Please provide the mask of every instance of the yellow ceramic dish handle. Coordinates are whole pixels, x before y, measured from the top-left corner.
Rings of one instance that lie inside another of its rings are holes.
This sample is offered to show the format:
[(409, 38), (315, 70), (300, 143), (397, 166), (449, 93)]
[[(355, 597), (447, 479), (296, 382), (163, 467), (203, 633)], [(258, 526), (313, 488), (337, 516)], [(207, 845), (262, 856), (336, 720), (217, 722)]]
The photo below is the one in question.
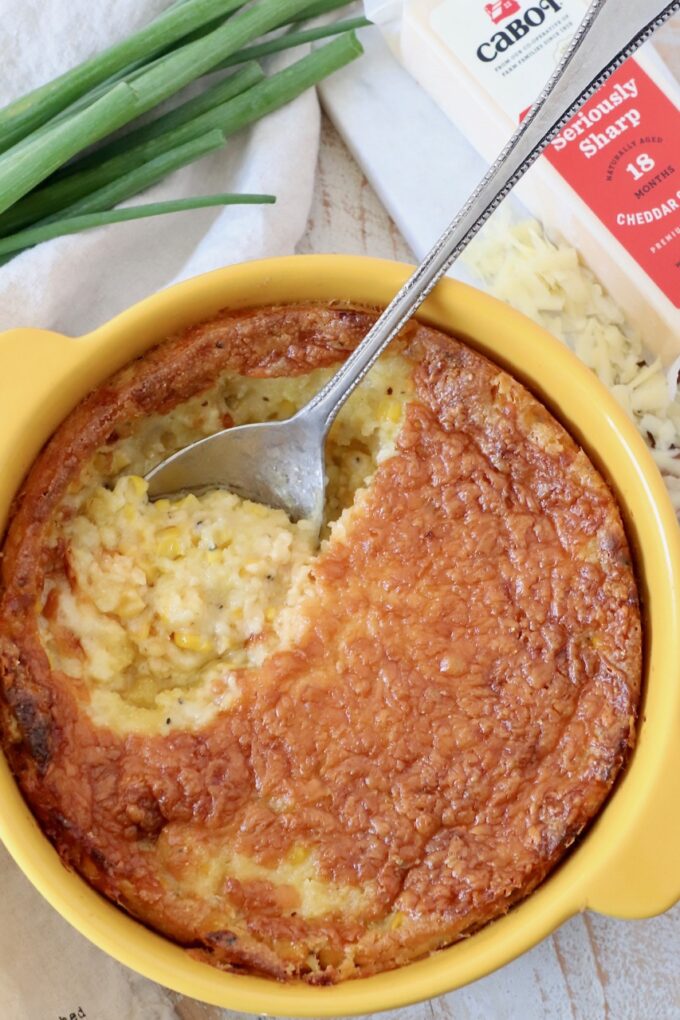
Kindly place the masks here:
[(2, 447), (15, 453), (3, 459), (3, 469), (0, 473), (0, 533), (4, 526), (7, 507), (28, 469), (46, 440), (80, 399), (104, 378), (135, 356), (139, 349), (139, 338), (134, 334), (116, 344), (114, 349), (98, 341), (106, 326), (93, 333), (76, 338), (38, 328), (21, 328), (0, 333), (0, 414), (2, 418)]
[(619, 847), (620, 855), (614, 865), (606, 868), (599, 874), (586, 904), (588, 908), (600, 913), (621, 918), (634, 919), (655, 916), (672, 907), (680, 898), (680, 786), (678, 780), (680, 773), (680, 753), (676, 753), (668, 765), (674, 770), (666, 786), (655, 792), (648, 808), (638, 820), (639, 830), (628, 837)]
[[(0, 362), (3, 371), (0, 380), (3, 446), (16, 454), (4, 459), (3, 468), (0, 474), (0, 517), (19, 486), (23, 477), (45, 440), (73, 405), (72, 394), (68, 400), (62, 382), (82, 367), (82, 352), (77, 342), (60, 334), (38, 329), (17, 329), (0, 334)], [(4, 519), (0, 519), (0, 531), (4, 526)]]

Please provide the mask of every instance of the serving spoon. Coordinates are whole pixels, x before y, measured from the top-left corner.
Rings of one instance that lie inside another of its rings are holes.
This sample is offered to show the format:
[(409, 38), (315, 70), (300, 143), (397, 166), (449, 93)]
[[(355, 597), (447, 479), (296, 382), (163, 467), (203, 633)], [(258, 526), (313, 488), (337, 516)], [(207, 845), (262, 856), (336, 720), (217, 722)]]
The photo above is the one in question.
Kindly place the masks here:
[(338, 371), (304, 407), (288, 420), (238, 426), (223, 430), (190, 445), (164, 460), (147, 474), (150, 498), (223, 487), (246, 499), (285, 510), (291, 520), (310, 519), (318, 535), (322, 524), (326, 481), (324, 455), (325, 436), (341, 407), (386, 347), (428, 295), (497, 206), (576, 111), (658, 26), (680, 9), (680, 0), (665, 4), (659, 0), (593, 0), (558, 67), (536, 103), (454, 220)]

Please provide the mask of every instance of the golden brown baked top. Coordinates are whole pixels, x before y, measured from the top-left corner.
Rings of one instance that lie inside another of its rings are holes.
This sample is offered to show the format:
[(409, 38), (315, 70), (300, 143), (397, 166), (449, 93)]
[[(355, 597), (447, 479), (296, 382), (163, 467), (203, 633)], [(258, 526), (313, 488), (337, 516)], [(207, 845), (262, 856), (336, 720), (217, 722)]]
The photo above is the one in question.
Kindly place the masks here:
[(203, 682), (215, 710), (190, 724), (123, 728), (93, 711), (98, 683), (81, 636), (64, 624), (60, 603), (84, 593), (71, 546), (77, 493), (95, 480), (115, 485), (113, 453), (152, 415), (165, 414), (214, 386), (217, 376), (299, 376), (333, 364), (357, 343), (376, 317), (370, 310), (293, 305), (223, 315), (161, 345), (102, 385), (76, 408), (39, 457), (18, 499), (4, 549), (0, 619), (3, 744), (24, 795), (63, 859), (103, 893), (199, 957), (222, 967), (323, 984), (395, 967), (452, 942), (509, 909), (543, 879), (601, 807), (633, 742), (641, 672), (640, 616), (630, 554), (615, 499), (584, 453), (526, 388), (461, 342), (412, 322), (398, 348), (413, 380), (393, 455), (382, 459), (361, 495), (313, 560), (293, 639), (269, 649), (258, 664), (228, 665), (230, 698), (214, 670)]

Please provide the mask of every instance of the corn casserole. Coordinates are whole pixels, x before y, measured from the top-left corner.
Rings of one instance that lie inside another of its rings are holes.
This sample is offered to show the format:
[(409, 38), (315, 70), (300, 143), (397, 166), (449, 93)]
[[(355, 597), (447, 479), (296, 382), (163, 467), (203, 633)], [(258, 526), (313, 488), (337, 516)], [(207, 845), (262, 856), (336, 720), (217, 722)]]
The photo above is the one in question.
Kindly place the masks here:
[(227, 425), (287, 417), (310, 398), (376, 320), (374, 309), (310, 304), (226, 312), (165, 341), (98, 387), (71, 413), (40, 454), (15, 502), (3, 552), (0, 612), (0, 702), (3, 746), (27, 802), (64, 861), (105, 896), (203, 961), (225, 969), (323, 985), (400, 966), (452, 943), (503, 914), (545, 878), (601, 808), (633, 746), (641, 679), (641, 621), (631, 554), (614, 495), (583, 451), (541, 403), (510, 375), (459, 340), (412, 321), (348, 401), (331, 430), (327, 446), (328, 500), (320, 549), (307, 523), (220, 490), (150, 503), (143, 475), (168, 454)]

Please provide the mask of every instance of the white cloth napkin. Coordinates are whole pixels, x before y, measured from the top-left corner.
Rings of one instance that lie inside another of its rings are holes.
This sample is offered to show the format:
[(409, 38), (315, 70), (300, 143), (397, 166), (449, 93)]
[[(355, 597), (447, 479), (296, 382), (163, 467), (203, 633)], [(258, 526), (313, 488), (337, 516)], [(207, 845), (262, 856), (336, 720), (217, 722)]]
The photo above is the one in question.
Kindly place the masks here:
[[(103, 228), (46, 243), (15, 258), (0, 269), (0, 330), (21, 326), (39, 326), (77, 335), (93, 328), (140, 299), (179, 280), (233, 262), (292, 253), (305, 228), (311, 202), (319, 136), (319, 110), (315, 93), (311, 91), (228, 142), (228, 147), (174, 174), (134, 201), (143, 202), (224, 191), (275, 193), (278, 204), (197, 211)], [(0, 845), (0, 1017), (15, 1020), (177, 1020), (170, 994), (116, 963), (78, 934), (39, 896)], [(118, 0), (112, 4), (83, 0), (1, 0), (0, 37), (3, 69), (0, 78), (0, 106), (128, 34), (167, 6), (167, 0)], [(275, 69), (304, 54), (299, 48), (292, 57), (281, 55), (269, 69)]]
[[(38, 326), (76, 335), (88, 331), (144, 297), (179, 280), (234, 262), (292, 253), (305, 228), (311, 202), (319, 133), (319, 105), (312, 91), (230, 140), (225, 148), (177, 172), (127, 205), (226, 191), (276, 194), (276, 205), (229, 207), (219, 210), (200, 210), (106, 227), (47, 242), (20, 255), (0, 269), (0, 330), (21, 326)], [(167, 6), (167, 0), (116, 0), (115, 4), (77, 0), (1, 0), (0, 39), (3, 68), (0, 78), (0, 106), (51, 78), (129, 33)], [(298, 48), (292, 57), (282, 54), (269, 68), (275, 69), (305, 53)]]

